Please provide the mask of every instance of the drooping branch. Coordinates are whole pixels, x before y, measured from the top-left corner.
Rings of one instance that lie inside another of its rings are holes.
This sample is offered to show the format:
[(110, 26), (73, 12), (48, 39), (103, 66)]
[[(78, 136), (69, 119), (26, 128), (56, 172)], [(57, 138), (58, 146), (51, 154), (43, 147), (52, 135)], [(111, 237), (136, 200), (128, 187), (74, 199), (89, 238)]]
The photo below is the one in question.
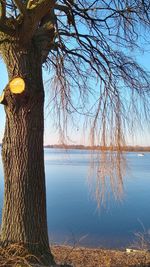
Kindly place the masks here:
[[(133, 47), (138, 47), (138, 39), (137, 26), (139, 22), (146, 26), (150, 23), (149, 18), (150, 8), (147, 1), (140, 0), (133, 5), (132, 1), (101, 1), (96, 0), (89, 4), (85, 1), (75, 1), (66, 0), (54, 6), (56, 19), (55, 24), (55, 45), (51, 49), (56, 48), (50, 53), (47, 61), (53, 66), (56, 72), (55, 84), (57, 83), (56, 89), (60, 98), (57, 102), (59, 103), (63, 99), (60, 110), (64, 110), (65, 105), (66, 113), (71, 114), (79, 110), (74, 106), (69, 87), (79, 90), (78, 94), (84, 99), (84, 92), (86, 96), (91, 94), (94, 90), (89, 86), (88, 77), (90, 72), (90, 79), (97, 80), (100, 85), (100, 91), (98, 95), (104, 99), (102, 91), (105, 91), (107, 101), (105, 105), (102, 103), (107, 109), (112, 110), (109, 115), (107, 112), (101, 113), (101, 108), (97, 107), (94, 113), (94, 107), (87, 110), (86, 114), (93, 117), (97, 113), (95, 127), (97, 129), (102, 116), (106, 126), (104, 130), (100, 127), (101, 131), (106, 134), (106, 130), (110, 133), (108, 118), (109, 122), (115, 119), (117, 125), (119, 120), (117, 116), (118, 102), (121, 101), (121, 87), (124, 87), (141, 96), (145, 99), (145, 94), (149, 89), (149, 77), (148, 73), (138, 66), (134, 60), (122, 52), (122, 47), (127, 50)], [(116, 128), (116, 140), (111, 132), (111, 138), (102, 138), (102, 140), (112, 140), (115, 144), (116, 142), (119, 150), (122, 140), (119, 128)], [(66, 98), (66, 103), (64, 106), (64, 98)], [(120, 110), (120, 116), (127, 117), (122, 115)]]
[[(85, 115), (87, 119), (87, 124), (89, 127), (91, 142), (94, 146), (95, 141), (105, 147), (110, 144), (111, 151), (117, 148), (116, 157), (105, 155), (102, 161), (105, 166), (100, 165), (102, 177), (110, 175), (112, 184), (113, 177), (119, 177), (120, 181), (120, 187), (122, 187), (121, 160), (120, 154), (125, 141), (125, 128), (132, 128), (133, 122), (137, 121), (141, 112), (146, 118), (145, 107), (142, 111), (135, 106), (136, 98), (140, 100), (144, 107), (145, 101), (150, 101), (148, 94), (150, 81), (149, 73), (140, 68), (132, 57), (128, 57), (127, 55), (131, 48), (138, 48), (139, 24), (143, 27), (150, 25), (149, 17), (150, 13), (149, 1), (144, 1), (102, 0), (89, 1), (79, 0), (74, 1), (68, 0), (60, 0), (52, 7), (44, 8), (44, 2), (50, 4), (46, 1), (36, 1), (28, 2), (28, 9), (32, 14), (36, 14), (35, 20), (39, 22), (34, 35), (36, 44), (41, 48), (42, 56), (42, 61), (47, 64), (54, 76), (52, 80), (53, 89), (54, 109), (57, 126), (65, 140), (65, 134), (67, 137), (67, 128), (68, 118), (76, 114), (80, 116)], [(135, 114), (129, 121), (129, 113)], [(108, 172), (108, 165), (111, 167)]]

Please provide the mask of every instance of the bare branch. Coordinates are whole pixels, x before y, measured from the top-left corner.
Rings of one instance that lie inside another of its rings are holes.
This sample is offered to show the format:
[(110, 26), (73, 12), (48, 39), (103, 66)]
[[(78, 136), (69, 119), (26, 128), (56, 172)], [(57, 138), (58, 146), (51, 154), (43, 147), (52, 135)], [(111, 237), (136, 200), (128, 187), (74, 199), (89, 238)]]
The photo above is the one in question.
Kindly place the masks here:
[[(133, 132), (133, 124), (136, 128), (144, 118), (149, 120), (150, 109), (148, 104), (150, 100), (150, 76), (148, 72), (141, 68), (132, 56), (131, 50), (135, 48), (139, 49), (140, 45), (139, 36), (141, 39), (142, 30), (150, 26), (150, 5), (148, 0), (129, 1), (117, 0), (94, 0), (90, 2), (83, 0), (60, 0), (54, 7), (54, 19), (52, 24), (55, 30), (53, 39), (50, 39), (51, 45), (47, 47), (44, 61), (49, 68), (53, 76), (52, 82), (54, 105), (54, 113), (56, 116), (56, 124), (62, 135), (67, 138), (67, 128), (68, 122), (72, 121), (73, 115), (86, 117), (85, 122), (89, 131), (92, 145), (98, 144), (105, 148), (109, 146), (112, 151), (117, 150), (115, 154), (110, 153), (110, 155), (102, 153), (102, 158), (101, 165), (97, 167), (98, 172), (102, 179), (102, 186), (99, 176), (96, 182), (98, 188), (101, 185), (102, 193), (96, 188), (97, 199), (99, 194), (103, 196), (103, 185), (105, 184), (105, 176), (110, 177), (110, 186), (115, 194), (118, 191), (122, 192), (123, 187), (122, 174), (122, 168), (124, 164), (121, 153), (125, 143), (126, 131)], [(51, 22), (51, 17), (47, 15), (46, 23)], [(40, 27), (45, 26), (41, 22)], [(47, 41), (50, 36), (47, 33)], [(117, 184), (118, 188), (114, 188)]]
[(59, 10), (65, 13), (67, 17), (67, 20), (69, 25), (73, 25), (74, 23), (74, 17), (72, 13), (72, 10), (69, 6), (61, 5), (56, 4), (55, 7), (56, 10)]
[(26, 7), (23, 2), (24, 1), (18, 0), (13, 0), (14, 2), (14, 3), (22, 15), (23, 14), (25, 17), (27, 13), (26, 11)]

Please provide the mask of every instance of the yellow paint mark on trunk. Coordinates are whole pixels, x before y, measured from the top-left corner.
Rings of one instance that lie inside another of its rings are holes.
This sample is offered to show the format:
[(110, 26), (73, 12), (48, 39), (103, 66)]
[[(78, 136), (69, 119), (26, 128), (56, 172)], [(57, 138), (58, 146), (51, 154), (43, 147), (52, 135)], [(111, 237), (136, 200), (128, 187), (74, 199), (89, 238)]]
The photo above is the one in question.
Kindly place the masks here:
[(24, 80), (20, 77), (18, 77), (14, 78), (11, 82), (10, 80), (9, 86), (10, 90), (13, 94), (21, 94), (25, 89), (25, 84)]

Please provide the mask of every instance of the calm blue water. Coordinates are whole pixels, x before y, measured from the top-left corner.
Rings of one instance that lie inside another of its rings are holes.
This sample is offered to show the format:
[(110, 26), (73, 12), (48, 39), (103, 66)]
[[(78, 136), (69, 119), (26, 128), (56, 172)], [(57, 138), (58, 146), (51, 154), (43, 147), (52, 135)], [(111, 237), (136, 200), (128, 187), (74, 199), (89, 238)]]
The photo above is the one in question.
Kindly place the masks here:
[[(91, 195), (87, 179), (89, 168), (90, 151), (73, 150), (45, 149), (46, 184), (47, 186), (47, 201), (48, 221), (49, 235), (51, 243), (60, 243), (81, 245), (93, 247), (122, 248), (129, 246), (135, 238), (135, 233), (139, 231), (141, 232), (145, 231), (150, 232), (150, 153), (145, 153), (145, 157), (138, 157), (136, 153), (126, 153), (127, 162), (129, 167), (126, 177), (124, 177), (124, 194), (121, 201), (116, 201), (110, 195), (110, 198), (106, 205), (97, 209), (97, 204), (93, 196)], [(3, 182), (2, 166), (0, 161), (0, 175), (1, 179), (0, 200), (0, 210), (2, 206)]]

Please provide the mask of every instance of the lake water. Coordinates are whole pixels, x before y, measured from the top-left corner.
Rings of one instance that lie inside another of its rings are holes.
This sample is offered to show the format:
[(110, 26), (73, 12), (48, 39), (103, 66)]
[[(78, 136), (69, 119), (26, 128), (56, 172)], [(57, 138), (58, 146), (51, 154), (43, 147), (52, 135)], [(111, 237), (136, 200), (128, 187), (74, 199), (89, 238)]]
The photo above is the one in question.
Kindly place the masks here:
[[(49, 231), (50, 243), (73, 244), (92, 247), (121, 248), (127, 247), (133, 243), (135, 238), (135, 233), (140, 232), (150, 234), (150, 153), (145, 153), (143, 157), (138, 157), (136, 153), (129, 152), (125, 154), (129, 168), (127, 174), (124, 178), (124, 194), (121, 201), (116, 200), (110, 196), (109, 202), (108, 200), (105, 206), (101, 206), (98, 210), (97, 203), (89, 189), (88, 179), (87, 178), (89, 169), (90, 151), (73, 150), (45, 149), (45, 163), (46, 175), (47, 197), (48, 227)], [(3, 181), (2, 165), (0, 160), (0, 186), (0, 211), (2, 207)]]

